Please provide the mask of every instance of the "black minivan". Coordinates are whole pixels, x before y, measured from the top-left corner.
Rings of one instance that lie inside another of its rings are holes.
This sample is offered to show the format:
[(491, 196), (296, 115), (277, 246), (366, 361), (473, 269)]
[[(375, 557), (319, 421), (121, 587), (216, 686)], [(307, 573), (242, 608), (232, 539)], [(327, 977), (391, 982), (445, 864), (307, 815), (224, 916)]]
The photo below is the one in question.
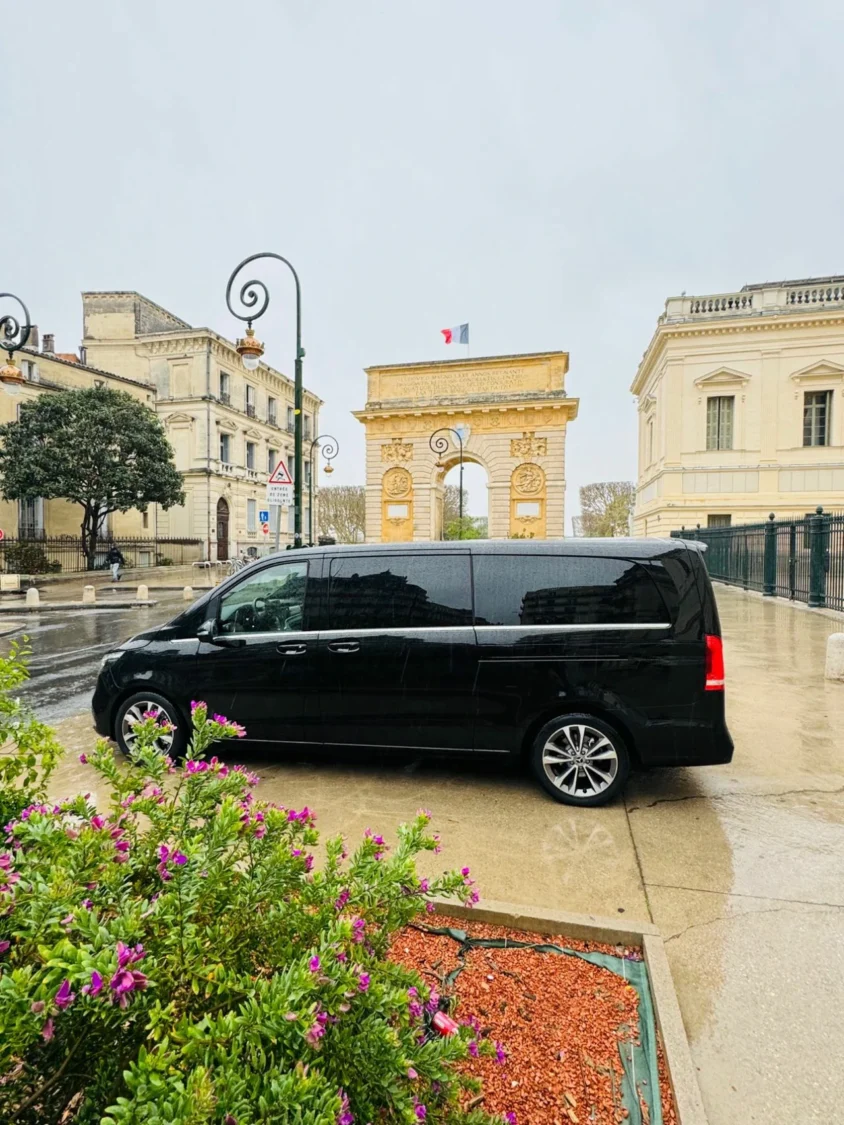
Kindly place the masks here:
[(190, 700), (197, 699), (245, 726), (250, 740), (280, 744), (385, 748), (394, 752), (479, 753), (524, 756), (547, 793), (566, 804), (592, 806), (609, 801), (623, 789), (631, 764), (666, 766), (729, 763), (734, 748), (725, 723), (722, 643), (716, 605), (699, 544), (679, 540), (569, 539), (557, 541), (470, 541), (321, 547), (268, 556), (205, 594), (169, 624), (141, 633), (104, 657), (93, 699), (95, 727), (126, 750), (133, 742), (133, 723), (147, 710), (161, 709), (178, 728), (161, 743), (175, 756), (184, 751)]

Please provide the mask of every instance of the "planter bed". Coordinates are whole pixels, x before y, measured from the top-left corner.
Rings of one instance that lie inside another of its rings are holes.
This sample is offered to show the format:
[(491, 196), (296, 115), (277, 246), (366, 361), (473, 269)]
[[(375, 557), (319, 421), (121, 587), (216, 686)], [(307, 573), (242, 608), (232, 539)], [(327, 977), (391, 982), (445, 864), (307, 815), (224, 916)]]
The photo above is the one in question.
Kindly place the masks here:
[[(670, 1019), (674, 1073), (663, 1049), (659, 1014), (677, 1003), (674, 997), (655, 997), (653, 974), (647, 971), (645, 941), (664, 958), (660, 938), (611, 927), (612, 922), (592, 925), (573, 916), (568, 926), (563, 915), (527, 920), (512, 911), (485, 908), (475, 914), (443, 905), (440, 913), (430, 915), (418, 926), (408, 927), (394, 941), (391, 957), (416, 971), (444, 997), (443, 1004), (457, 1021), (474, 1023), (482, 1036), (503, 1045), (498, 1058), (480, 1055), (464, 1064), (467, 1072), (483, 1081), (483, 1109), (488, 1113), (513, 1114), (518, 1125), (699, 1125), (704, 1119), (685, 1041), (676, 1042), (677, 1019)], [(665, 974), (658, 972), (660, 988), (665, 991)]]

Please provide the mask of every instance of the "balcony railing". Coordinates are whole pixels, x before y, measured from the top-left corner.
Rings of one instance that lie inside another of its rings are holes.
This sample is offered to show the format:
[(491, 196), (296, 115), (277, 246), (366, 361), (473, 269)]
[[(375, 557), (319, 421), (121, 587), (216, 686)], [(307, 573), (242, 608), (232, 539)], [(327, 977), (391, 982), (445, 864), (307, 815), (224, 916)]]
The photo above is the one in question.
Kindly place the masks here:
[(268, 414), (268, 424), (275, 427), (278, 427), (278, 423), (277, 416), (274, 412)]
[(246, 413), (248, 417), (255, 418), (256, 416), (256, 408), (254, 404), (248, 403), (246, 405)]
[(227, 405), (231, 405), (231, 398), (230, 393), (225, 391), (221, 391), (219, 397), (221, 403)]

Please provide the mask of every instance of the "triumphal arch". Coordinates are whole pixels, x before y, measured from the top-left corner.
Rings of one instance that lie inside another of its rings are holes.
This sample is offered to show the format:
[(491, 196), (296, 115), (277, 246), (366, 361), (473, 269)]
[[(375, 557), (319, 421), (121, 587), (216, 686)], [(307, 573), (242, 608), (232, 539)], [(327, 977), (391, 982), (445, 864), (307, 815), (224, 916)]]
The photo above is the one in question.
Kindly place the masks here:
[[(368, 387), (366, 407), (353, 413), (366, 427), (366, 539), (370, 542), (399, 542), (442, 538), (442, 500), (445, 475), (460, 461), (461, 449), (464, 462), (474, 462), (486, 469), (489, 492), (489, 538), (556, 538), (564, 535), (565, 465), (566, 424), (577, 416), (578, 399), (566, 396), (565, 383), (569, 356), (563, 351), (371, 367), (366, 369)], [(431, 437), (441, 429), (439, 452), (431, 448)]]

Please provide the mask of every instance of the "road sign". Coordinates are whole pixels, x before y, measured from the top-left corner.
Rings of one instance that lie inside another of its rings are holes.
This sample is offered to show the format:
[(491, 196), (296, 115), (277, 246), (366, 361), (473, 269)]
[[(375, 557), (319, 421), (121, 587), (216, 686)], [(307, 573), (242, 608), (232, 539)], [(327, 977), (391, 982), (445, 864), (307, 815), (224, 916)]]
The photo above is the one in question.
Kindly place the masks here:
[(269, 524), (270, 523), (266, 522), (262, 524), (262, 531), (264, 535), (268, 535), (269, 533)]
[(275, 468), (268, 478), (268, 485), (284, 485), (291, 486), (293, 482), (283, 458), (280, 458)]
[(260, 510), (259, 513), (259, 522), (264, 523), (269, 523), (270, 516), (268, 510)]
[(0, 541), (4, 540), (5, 534), (3, 530), (3, 529), (0, 529)]
[(285, 507), (289, 506), (292, 501), (292, 495), (293, 491), (292, 486), (283, 484), (268, 483), (266, 487), (266, 503), (269, 505), (275, 505)]

